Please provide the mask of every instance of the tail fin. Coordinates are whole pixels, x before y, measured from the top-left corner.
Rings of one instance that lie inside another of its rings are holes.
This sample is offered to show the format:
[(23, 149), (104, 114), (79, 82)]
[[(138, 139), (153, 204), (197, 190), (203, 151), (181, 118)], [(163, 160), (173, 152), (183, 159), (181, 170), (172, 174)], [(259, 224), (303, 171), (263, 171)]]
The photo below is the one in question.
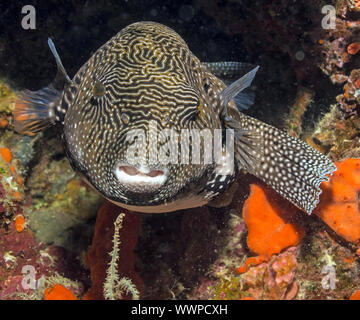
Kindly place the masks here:
[(235, 159), (238, 167), (246, 170), (268, 184), (281, 195), (298, 207), (310, 214), (319, 202), (319, 196), (321, 192), (319, 185), (330, 178), (326, 177), (331, 174), (337, 169), (332, 161), (304, 142), (289, 135), (276, 128), (238, 112), (235, 108), (228, 105), (231, 100), (250, 85), (258, 69), (258, 66), (223, 90), (218, 96), (223, 107), (221, 115), (226, 127), (234, 130), (235, 138), (234, 143)]
[(14, 127), (17, 132), (24, 134), (32, 135), (46, 128), (55, 123), (55, 107), (59, 102), (61, 91), (57, 90), (51, 85), (49, 86), (37, 91), (24, 90), (19, 94), (19, 99), (16, 103), (13, 113), (14, 117)]
[[(327, 175), (331, 175), (337, 168), (332, 161), (322, 154), (299, 139), (295, 138), (280, 130), (248, 116), (240, 114), (240, 127), (244, 128), (250, 137), (254, 137), (251, 147), (253, 158), (258, 160), (252, 162), (252, 166), (246, 168), (250, 173), (256, 176), (272, 187), (278, 193), (298, 207), (310, 214), (317, 205), (319, 201), (319, 196), (321, 192), (319, 185), (324, 181), (330, 180)], [(244, 153), (244, 149), (249, 149), (249, 145), (238, 139), (235, 145), (235, 156)]]

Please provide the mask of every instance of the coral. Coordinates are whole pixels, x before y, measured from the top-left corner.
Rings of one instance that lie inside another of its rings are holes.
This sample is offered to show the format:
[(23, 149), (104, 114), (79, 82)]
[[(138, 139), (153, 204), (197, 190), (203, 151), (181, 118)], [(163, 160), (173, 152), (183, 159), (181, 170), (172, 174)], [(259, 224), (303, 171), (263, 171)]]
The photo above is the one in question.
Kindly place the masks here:
[(360, 236), (360, 215), (358, 201), (358, 194), (360, 191), (360, 159), (348, 159), (336, 163), (337, 169), (329, 182), (325, 182), (320, 186), (323, 191), (320, 197), (320, 203), (314, 212), (317, 215), (339, 235), (348, 241), (355, 243), (358, 243)]
[(360, 87), (359, 83), (360, 79), (360, 69), (353, 69), (350, 74), (344, 86), (344, 93), (336, 97), (337, 102), (339, 103), (339, 107), (345, 112), (349, 115), (356, 115), (359, 113), (358, 106), (360, 103)]
[(268, 259), (267, 257), (260, 255), (261, 256), (251, 257), (246, 259), (245, 263), (241, 266), (237, 268), (237, 272), (239, 273), (243, 273), (247, 271), (250, 266), (262, 264), (260, 263), (267, 261)]
[(329, 155), (334, 161), (352, 157), (360, 157), (360, 142), (359, 137), (360, 121), (357, 116), (353, 116), (344, 118), (343, 112), (339, 109), (338, 105), (333, 104), (331, 107), (330, 112), (327, 113), (317, 125), (311, 139), (318, 147), (329, 153)]
[(334, 235), (328, 232), (328, 227), (318, 219), (318, 224), (312, 219), (311, 227), (315, 229), (307, 234), (307, 240), (303, 242), (300, 248), (300, 255), (298, 256), (297, 281), (299, 289), (297, 299), (347, 299), (355, 290), (359, 288), (360, 280), (358, 276), (358, 263), (359, 261), (354, 249), (349, 246), (345, 246), (339, 241), (335, 241)]
[(299, 209), (286, 201), (273, 191), (262, 184), (252, 184), (249, 198), (246, 201), (243, 208), (243, 216), (248, 229), (248, 234), (247, 243), (250, 250), (268, 259), (274, 254), (288, 247), (297, 245), (303, 237), (305, 232), (303, 228), (299, 223), (297, 219)]
[[(96, 221), (94, 238), (90, 249), (87, 258), (90, 269), (90, 273), (92, 285), (85, 297), (87, 299), (104, 299), (104, 283), (107, 295), (110, 296), (118, 289), (131, 288), (135, 287), (140, 294), (143, 290), (143, 284), (134, 267), (134, 250), (140, 225), (140, 219), (136, 213), (131, 213), (106, 201), (99, 210)], [(136, 294), (127, 294), (126, 289), (121, 293), (121, 298), (136, 298)], [(123, 226), (117, 229), (117, 233), (115, 233), (115, 221), (119, 216), (117, 227)], [(110, 253), (114, 254), (111, 257)]]
[(302, 118), (307, 108), (315, 94), (315, 92), (300, 86), (298, 89), (297, 95), (294, 103), (290, 110), (290, 112), (286, 122), (286, 126), (290, 135), (297, 137), (302, 133)]
[(59, 271), (67, 276), (81, 278), (81, 274), (84, 270), (78, 266), (76, 260), (65, 252), (54, 247), (44, 248), (44, 245), (37, 243), (32, 232), (26, 229), (21, 232), (17, 232), (15, 228), (15, 223), (12, 223), (6, 232), (2, 227), (0, 230), (0, 238), (2, 244), (0, 250), (0, 299), (3, 300), (13, 299), (17, 300), (30, 299), (35, 299), (39, 300), (43, 298), (45, 288), (54, 285), (54, 282), (66, 286), (71, 285), (72, 290), (78, 291), (79, 296), (83, 294), (82, 284), (73, 282), (64, 276), (59, 276)]
[(360, 1), (358, 0), (347, 0), (348, 5), (349, 9), (356, 12), (356, 11), (360, 11)]
[(295, 280), (297, 265), (297, 258), (298, 252), (294, 246), (286, 250), (282, 253), (277, 255), (273, 255), (270, 260), (252, 268), (247, 272), (240, 276), (233, 276), (228, 279), (221, 278), (214, 284), (209, 286), (208, 290), (211, 292), (210, 297), (214, 299), (220, 299), (224, 300), (233, 299), (294, 299), (298, 291), (298, 286)]
[(114, 232), (113, 241), (113, 248), (110, 253), (111, 259), (106, 273), (107, 273), (106, 279), (104, 283), (104, 295), (105, 299), (114, 300), (118, 300), (122, 299), (124, 295), (131, 295), (133, 300), (139, 300), (139, 292), (136, 287), (129, 278), (123, 277), (120, 278), (119, 274), (117, 270), (117, 266), (119, 257), (120, 237), (120, 232), (123, 226), (124, 213), (120, 213), (116, 219), (114, 223), (115, 228)]
[(360, 281), (358, 274), (358, 259), (355, 253), (351, 250), (334, 241), (325, 230), (322, 223), (313, 217), (308, 217), (311, 221), (311, 226), (314, 227), (314, 222), (318, 221), (317, 225), (313, 231), (308, 230), (306, 238), (296, 247), (285, 248), (281, 253), (272, 255), (270, 259), (250, 268), (239, 275), (235, 274), (233, 269), (223, 270), (220, 276), (215, 271), (199, 281), (200, 283), (191, 297), (200, 297), (204, 299), (303, 299), (346, 299), (359, 287)]
[(249, 287), (248, 291), (253, 298), (272, 299), (293, 299), (297, 293), (297, 284), (294, 282), (297, 263), (296, 254), (296, 248), (288, 248), (284, 253), (275, 256), (269, 263), (260, 265), (251, 269), (245, 276), (244, 286)]
[[(55, 147), (46, 143), (38, 144), (43, 134), (32, 137), (21, 136), (14, 133), (12, 129), (12, 118), (10, 114), (15, 95), (9, 86), (0, 81), (0, 116), (1, 120), (0, 139), (0, 240), (1, 244), (0, 253), (0, 299), (43, 299), (45, 288), (49, 288), (56, 283), (66, 286), (70, 285), (72, 291), (81, 296), (89, 281), (84, 272), (84, 268), (79, 265), (78, 257), (66, 250), (52, 245), (37, 242), (35, 235), (38, 230), (34, 229), (30, 226), (30, 220), (29, 212), (36, 211), (35, 206), (50, 194), (49, 189), (43, 188), (38, 198), (30, 191), (32, 187), (31, 182), (36, 181), (48, 181), (43, 187), (50, 185), (54, 186), (56, 182), (61, 183), (67, 178), (64, 171), (57, 173), (57, 178), (49, 182), (48, 177), (55, 177), (51, 171), (43, 172), (33, 169), (38, 167), (38, 161), (46, 167), (54, 153), (61, 154), (61, 147)], [(87, 196), (87, 201), (96, 208), (89, 191), (82, 195), (78, 193), (74, 194), (77, 190), (70, 188), (66, 194), (68, 202)], [(25, 270), (33, 270), (34, 275), (31, 279), (29, 289), (23, 282), (27, 275)], [(74, 202), (72, 214), (76, 214), (81, 207), (77, 207), (79, 203)], [(54, 193), (67, 186), (52, 187)], [(79, 279), (82, 283), (71, 282), (68, 277)], [(63, 236), (69, 238), (69, 234), (63, 231)], [(79, 242), (73, 241), (73, 246), (78, 246)], [(48, 229), (52, 224), (48, 224), (44, 227)], [(44, 159), (46, 152), (49, 157)], [(77, 180), (72, 176), (70, 180)], [(51, 215), (54, 211), (47, 214)], [(34, 173), (36, 178), (32, 177)]]

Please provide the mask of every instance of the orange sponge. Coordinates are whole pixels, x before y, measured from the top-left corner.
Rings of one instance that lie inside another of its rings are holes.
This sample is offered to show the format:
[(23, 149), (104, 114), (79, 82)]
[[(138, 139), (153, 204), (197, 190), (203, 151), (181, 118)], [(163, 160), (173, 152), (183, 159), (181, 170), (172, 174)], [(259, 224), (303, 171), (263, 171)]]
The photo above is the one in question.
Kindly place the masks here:
[(15, 218), (15, 228), (17, 232), (22, 232), (24, 230), (26, 223), (24, 216), (22, 214), (18, 214)]
[(360, 292), (359, 290), (355, 290), (351, 296), (350, 296), (349, 300), (360, 300)]
[(11, 151), (7, 148), (0, 148), (0, 153), (4, 160), (9, 163), (12, 161), (12, 156)]
[(360, 183), (360, 159), (347, 159), (336, 163), (337, 169), (329, 182), (322, 183), (321, 188), (323, 191), (320, 198), (320, 203), (314, 212), (339, 235), (350, 242), (357, 243), (360, 238), (360, 214), (359, 205)]
[(75, 296), (72, 291), (59, 284), (55, 284), (52, 288), (49, 288), (45, 289), (44, 296), (44, 300), (77, 300)]
[(248, 234), (247, 243), (249, 248), (254, 252), (268, 259), (274, 254), (278, 253), (288, 247), (297, 245), (301, 241), (306, 231), (300, 226), (297, 220), (297, 215), (300, 211), (290, 203), (282, 198), (274, 191), (262, 184), (251, 184), (250, 195), (243, 206), (243, 217), (248, 229)]

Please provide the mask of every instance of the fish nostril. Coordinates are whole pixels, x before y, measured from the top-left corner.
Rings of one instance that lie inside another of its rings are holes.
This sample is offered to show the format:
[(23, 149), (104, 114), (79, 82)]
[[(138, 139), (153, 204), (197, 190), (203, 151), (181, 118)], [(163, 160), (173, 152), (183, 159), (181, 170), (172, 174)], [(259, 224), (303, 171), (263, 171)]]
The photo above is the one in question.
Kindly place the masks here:
[(164, 171), (160, 170), (153, 170), (151, 171), (146, 175), (150, 177), (155, 177), (159, 176), (164, 175)]
[(124, 172), (129, 175), (133, 176), (139, 173), (139, 172), (136, 167), (130, 166), (119, 166), (119, 170), (123, 171)]

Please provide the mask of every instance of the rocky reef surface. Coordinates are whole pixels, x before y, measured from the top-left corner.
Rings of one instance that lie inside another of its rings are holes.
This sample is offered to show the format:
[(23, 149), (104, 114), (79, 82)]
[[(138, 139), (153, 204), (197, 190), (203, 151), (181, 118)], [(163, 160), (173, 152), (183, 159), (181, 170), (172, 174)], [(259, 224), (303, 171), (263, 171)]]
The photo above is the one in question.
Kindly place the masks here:
[[(165, 4), (161, 1), (67, 1), (59, 7), (57, 1), (33, 1), (38, 17), (36, 30), (24, 31), (14, 24), (14, 17), (21, 17), (21, 6), (12, 2), (0, 2), (0, 15), (7, 24), (0, 41), (0, 299), (102, 299), (106, 297), (152, 299), (359, 299), (360, 227), (359, 197), (360, 187), (360, 119), (360, 2), (356, 0), (310, 1), (242, 1), (186, 1), (179, 5)], [(330, 181), (321, 185), (323, 192), (314, 214), (309, 216), (292, 206), (255, 178), (243, 175), (238, 178), (235, 195), (231, 204), (222, 208), (202, 207), (173, 213), (154, 215), (132, 213), (107, 203), (84, 183), (72, 170), (65, 156), (60, 137), (60, 128), (49, 129), (34, 136), (23, 136), (14, 132), (12, 113), (17, 94), (22, 88), (38, 89), (52, 80), (55, 74), (55, 65), (46, 46), (47, 36), (53, 37), (69, 74), (73, 75), (97, 48), (124, 26), (139, 20), (154, 20), (172, 27), (183, 36), (194, 53), (204, 61), (247, 61), (261, 66), (255, 81), (256, 103), (247, 113), (299, 137), (334, 160), (338, 169)], [(117, 230), (118, 247), (114, 250), (113, 238)], [(116, 220), (123, 212), (124, 217), (120, 222)], [(116, 260), (109, 255), (118, 252)], [(109, 294), (103, 290), (105, 283)]]

